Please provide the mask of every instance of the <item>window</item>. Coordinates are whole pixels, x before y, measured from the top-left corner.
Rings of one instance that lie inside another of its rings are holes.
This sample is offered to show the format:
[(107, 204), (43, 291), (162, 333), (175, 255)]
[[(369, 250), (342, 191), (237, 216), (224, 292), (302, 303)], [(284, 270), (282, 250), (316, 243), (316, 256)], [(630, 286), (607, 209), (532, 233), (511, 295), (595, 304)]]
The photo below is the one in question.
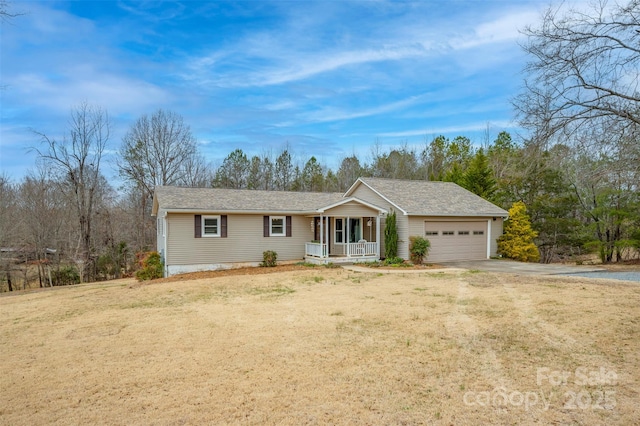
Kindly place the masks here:
[(481, 231), (473, 231), (473, 235), (484, 235), (484, 231), (480, 230)]
[(439, 232), (437, 231), (425, 231), (425, 236), (435, 236), (439, 235)]
[(220, 237), (220, 216), (202, 216), (202, 237)]
[(458, 235), (469, 235), (470, 233), (470, 231), (458, 231)]
[(292, 237), (292, 216), (263, 216), (263, 237), (281, 236)]
[(343, 237), (344, 233), (343, 226), (343, 219), (341, 218), (336, 218), (335, 221), (335, 243), (344, 243), (344, 239)]
[(442, 231), (442, 235), (445, 236), (453, 235), (456, 233), (453, 231)]
[(270, 216), (270, 236), (285, 236), (285, 216)]

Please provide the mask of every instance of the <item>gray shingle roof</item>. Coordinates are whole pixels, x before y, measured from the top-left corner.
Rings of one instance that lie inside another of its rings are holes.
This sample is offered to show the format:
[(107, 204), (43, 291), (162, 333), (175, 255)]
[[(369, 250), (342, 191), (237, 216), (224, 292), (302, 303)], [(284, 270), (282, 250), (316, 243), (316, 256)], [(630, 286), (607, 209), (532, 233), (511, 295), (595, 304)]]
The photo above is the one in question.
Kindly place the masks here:
[(299, 213), (313, 212), (320, 208), (344, 200), (341, 193), (320, 193), (225, 189), (215, 188), (190, 188), (166, 186), (158, 186), (155, 191), (155, 199), (161, 209), (170, 210), (225, 212), (266, 212), (275, 213), (280, 212)]
[(359, 178), (362, 182), (383, 196), (410, 215), (431, 216), (501, 216), (506, 217), (508, 213), (503, 209), (467, 190), (454, 183), (448, 182), (386, 179), (378, 178)]
[[(166, 210), (213, 212), (282, 213), (312, 213), (319, 209), (342, 201), (356, 186), (355, 184), (346, 194), (334, 193), (295, 192), (209, 188), (190, 188), (166, 186), (156, 187), (154, 199), (154, 212), (156, 207)], [(419, 181), (373, 178), (360, 178), (361, 183), (368, 186), (405, 212), (410, 215), (431, 216), (508, 216), (506, 211), (463, 188), (453, 183), (447, 182)]]

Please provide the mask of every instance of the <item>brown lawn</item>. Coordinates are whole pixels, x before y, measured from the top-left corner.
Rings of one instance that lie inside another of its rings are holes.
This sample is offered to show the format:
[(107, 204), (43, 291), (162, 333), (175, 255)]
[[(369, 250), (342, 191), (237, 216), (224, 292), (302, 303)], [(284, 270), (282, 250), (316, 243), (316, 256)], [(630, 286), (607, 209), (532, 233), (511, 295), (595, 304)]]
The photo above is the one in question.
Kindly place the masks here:
[(166, 425), (199, 424), (472, 424), (638, 424), (640, 417), (640, 286), (629, 283), (575, 278), (540, 278), (480, 273), (401, 272), (392, 274), (317, 268), (254, 275), (230, 275), (138, 285), (131, 281), (70, 287), (0, 298), (0, 424), (151, 424)]

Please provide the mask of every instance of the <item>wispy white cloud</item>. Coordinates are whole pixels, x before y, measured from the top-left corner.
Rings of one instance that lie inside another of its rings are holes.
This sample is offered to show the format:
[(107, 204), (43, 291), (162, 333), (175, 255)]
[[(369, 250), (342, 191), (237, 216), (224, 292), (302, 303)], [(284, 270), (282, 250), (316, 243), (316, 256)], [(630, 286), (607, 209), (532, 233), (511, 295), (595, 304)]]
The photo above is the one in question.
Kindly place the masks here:
[(540, 14), (534, 10), (525, 10), (503, 15), (494, 20), (481, 23), (468, 33), (451, 41), (451, 46), (455, 49), (469, 49), (481, 46), (507, 42), (514, 42), (522, 38), (521, 30), (528, 24), (535, 21)]
[(477, 132), (486, 130), (488, 126), (496, 128), (513, 128), (514, 123), (510, 121), (504, 120), (504, 121), (473, 123), (463, 125), (445, 126), (440, 127), (436, 126), (429, 128), (422, 128), (402, 131), (384, 132), (377, 135), (381, 137), (390, 137), (397, 138), (415, 136), (422, 136), (434, 134), (447, 134), (471, 132)]
[(94, 102), (98, 99), (102, 106), (117, 114), (135, 110), (143, 110), (151, 108), (155, 105), (165, 104), (170, 100), (170, 96), (165, 90), (147, 82), (129, 78), (119, 75), (114, 75), (97, 72), (83, 74), (71, 74), (62, 79), (49, 77), (42, 74), (28, 73), (15, 76), (12, 80), (11, 86), (5, 96), (12, 98), (20, 98), (29, 99), (29, 106), (44, 108), (48, 110), (67, 111), (73, 106), (85, 101)]
[[(346, 51), (319, 57), (308, 57), (297, 63), (296, 66), (290, 66), (284, 69), (274, 69), (259, 73), (249, 76), (247, 86), (257, 86), (281, 84), (308, 78), (315, 75), (332, 71), (352, 65), (376, 62), (401, 60), (413, 57), (423, 56), (425, 53), (424, 49), (412, 47), (399, 47), (397, 48), (385, 48), (378, 50), (371, 49), (360, 51)], [(235, 84), (244, 85), (239, 82)]]
[(307, 121), (319, 123), (367, 117), (391, 112), (407, 108), (427, 100), (427, 95), (416, 95), (408, 98), (393, 102), (359, 110), (354, 107), (348, 110), (344, 109), (327, 107), (310, 113), (302, 114), (301, 118)]
[[(377, 49), (334, 51), (315, 53), (298, 53), (292, 52), (287, 55), (281, 54), (267, 59), (261, 58), (255, 58), (257, 68), (244, 73), (237, 69), (219, 74), (217, 67), (222, 65), (224, 59), (234, 55), (217, 53), (193, 59), (188, 66), (194, 73), (186, 74), (182, 76), (190, 80), (201, 79), (202, 84), (228, 88), (240, 88), (279, 85), (303, 80), (318, 75), (354, 65), (373, 63), (378, 62), (403, 60), (428, 55), (427, 51), (422, 45), (410, 46), (384, 47)], [(269, 62), (262, 66), (260, 62)], [(250, 61), (250, 57), (244, 60)]]
[[(340, 38), (349, 42), (324, 45), (310, 51), (308, 45), (300, 46), (298, 41), (300, 28), (292, 23), (286, 23), (275, 31), (263, 31), (246, 35), (220, 50), (214, 50), (207, 54), (191, 58), (187, 65), (191, 72), (182, 76), (190, 81), (199, 81), (205, 86), (232, 88), (243, 88), (281, 85), (308, 79), (316, 76), (359, 66), (385, 62), (412, 66), (415, 59), (428, 58), (434, 61), (444, 58), (453, 51), (483, 47), (490, 49), (491, 45), (512, 42), (521, 37), (519, 30), (538, 17), (538, 8), (522, 8), (507, 10), (496, 18), (494, 13), (491, 19), (468, 26), (457, 27), (454, 16), (446, 26), (441, 22), (430, 26), (428, 22), (413, 23), (413, 19), (403, 18), (409, 23), (405, 29), (402, 20), (392, 22), (398, 28), (390, 30), (388, 23), (382, 23), (380, 28), (366, 28), (356, 41), (352, 36)], [(512, 43), (515, 50), (518, 44)]]

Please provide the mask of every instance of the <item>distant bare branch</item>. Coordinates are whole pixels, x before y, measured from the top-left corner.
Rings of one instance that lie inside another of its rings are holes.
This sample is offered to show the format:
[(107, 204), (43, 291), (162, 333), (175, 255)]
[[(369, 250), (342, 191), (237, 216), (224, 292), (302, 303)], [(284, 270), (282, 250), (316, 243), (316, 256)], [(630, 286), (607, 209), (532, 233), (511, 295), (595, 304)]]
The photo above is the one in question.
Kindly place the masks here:
[(523, 48), (532, 57), (525, 70), (527, 74), (524, 92), (513, 100), (522, 125), (533, 130), (543, 137), (550, 137), (561, 131), (572, 131), (586, 124), (599, 120), (615, 120), (622, 126), (640, 127), (640, 1), (634, 0), (625, 5), (609, 7), (603, 1), (587, 12), (572, 10), (560, 15), (559, 8), (549, 8), (543, 16), (540, 27), (527, 27), (523, 33), (529, 38)]

